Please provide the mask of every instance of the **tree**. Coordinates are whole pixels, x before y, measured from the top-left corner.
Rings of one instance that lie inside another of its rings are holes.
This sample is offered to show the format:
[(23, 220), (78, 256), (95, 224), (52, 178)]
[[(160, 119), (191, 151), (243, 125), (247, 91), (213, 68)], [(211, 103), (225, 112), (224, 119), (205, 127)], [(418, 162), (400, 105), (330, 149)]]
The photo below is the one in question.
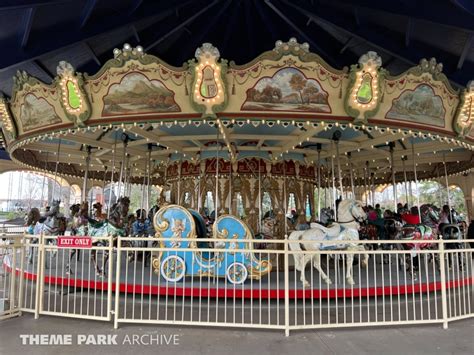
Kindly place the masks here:
[(302, 105), (304, 102), (302, 92), (304, 89), (307, 83), (307, 81), (302, 75), (298, 74), (293, 74), (289, 82), (291, 88), (299, 93)]
[(307, 100), (308, 105), (309, 104), (313, 101), (313, 102), (318, 103), (315, 101), (318, 101), (317, 95), (319, 94), (319, 90), (316, 86), (309, 84), (308, 85), (307, 84), (303, 90), (303, 93)]

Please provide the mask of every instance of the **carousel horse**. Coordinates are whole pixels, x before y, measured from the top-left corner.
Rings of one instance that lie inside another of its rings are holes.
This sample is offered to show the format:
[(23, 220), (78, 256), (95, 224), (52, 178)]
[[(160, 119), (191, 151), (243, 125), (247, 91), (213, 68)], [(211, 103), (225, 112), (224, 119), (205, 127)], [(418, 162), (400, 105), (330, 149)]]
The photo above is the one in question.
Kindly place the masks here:
[[(25, 218), (26, 233), (32, 235), (34, 234), (34, 228), (41, 218), (41, 216), (40, 212), (38, 208), (32, 208), (28, 213)], [(31, 265), (33, 262), (33, 248), (29, 246), (28, 255), (28, 261)], [(38, 242), (37, 238), (34, 238), (29, 242), (33, 244)]]
[[(61, 215), (60, 210), (60, 200), (53, 200), (52, 205), (44, 217), (39, 219), (39, 220), (35, 225), (33, 229), (33, 234), (38, 235), (42, 234), (46, 236), (56, 236), (63, 235), (67, 228), (67, 222), (65, 217)], [(46, 239), (47, 245), (56, 245), (56, 240), (54, 239)], [(55, 257), (57, 253), (57, 250), (52, 250), (51, 253), (51, 257)], [(46, 267), (48, 267), (48, 263), (46, 263)], [(30, 258), (30, 264), (32, 261)], [(45, 259), (48, 261), (48, 258)]]
[[(439, 216), (438, 210), (434, 205), (426, 204), (421, 206), (420, 210), (421, 220), (421, 224), (416, 225), (404, 224), (397, 236), (397, 239), (406, 241), (415, 240), (420, 240), (427, 241), (424, 243), (410, 243), (396, 244), (400, 250), (411, 251), (411, 254), (404, 256), (400, 253), (401, 260), (400, 267), (404, 266), (412, 275), (413, 279), (417, 279), (417, 274), (419, 267), (419, 263), (417, 250), (426, 250), (436, 248), (437, 245), (429, 242), (438, 238), (438, 231), (437, 231)], [(431, 254), (427, 254), (427, 257), (431, 257)]]
[[(71, 218), (70, 226), (71, 236), (77, 236), (79, 227), (88, 225), (88, 203), (89, 202), (85, 201), (79, 204), (75, 204), (70, 207), (70, 220)], [(79, 261), (80, 259), (80, 249), (69, 249), (68, 263), (66, 266), (66, 273), (70, 275), (71, 271), (70, 266), (72, 257), (76, 255), (76, 260)]]
[[(449, 250), (464, 249), (464, 244), (462, 241), (464, 237), (464, 233), (465, 227), (463, 226), (464, 222), (459, 214), (452, 208), (449, 218), (450, 223), (446, 224), (439, 224), (439, 237), (444, 240), (457, 241), (459, 242), (445, 243), (445, 249)], [(449, 256), (447, 262), (449, 267), (453, 266), (456, 260), (460, 267), (461, 267), (464, 262), (464, 253), (448, 253)]]
[(420, 207), (421, 224), (422, 224), (429, 227), (436, 233), (438, 230), (438, 223), (440, 215), (440, 209), (437, 207), (431, 204), (425, 204)]
[[(318, 251), (343, 250), (364, 252), (365, 248), (362, 244), (352, 243), (359, 240), (359, 235), (358, 230), (360, 225), (366, 218), (366, 214), (360, 201), (352, 200), (344, 200), (340, 202), (338, 210), (338, 223), (334, 223), (328, 228), (316, 223), (311, 223), (311, 229), (303, 231), (295, 231), (290, 234), (289, 239), (290, 243), (289, 246), (292, 251)], [(317, 269), (324, 281), (328, 284), (332, 283), (331, 279), (325, 274), (321, 267), (321, 254), (307, 255), (298, 253), (293, 255), (295, 262), (295, 267), (300, 273), (300, 280), (304, 286), (310, 286), (305, 277), (305, 268), (307, 263), (314, 258), (313, 266)], [(354, 255), (349, 253), (346, 257), (347, 272), (345, 276), (348, 284), (353, 285), (354, 283), (352, 272)], [(368, 254), (364, 254), (363, 266), (367, 266), (368, 262)], [(322, 241), (334, 241), (330, 244), (320, 243)]]
[(92, 205), (93, 210), (92, 214), (92, 218), (96, 221), (102, 221), (106, 219), (106, 217), (102, 212), (102, 204), (99, 202), (97, 202)]
[[(77, 229), (77, 236), (103, 237), (112, 236), (115, 244), (116, 237), (122, 236), (126, 236), (126, 220), (128, 213), (130, 202), (129, 197), (121, 197), (111, 208), (109, 219), (101, 222), (98, 222), (88, 218), (88, 224), (80, 224)], [(97, 260), (97, 250), (93, 249), (91, 252), (91, 257), (96, 273), (100, 277), (105, 277), (105, 272), (103, 268), (99, 267)], [(108, 246), (108, 241), (101, 239), (92, 242), (92, 246)], [(107, 265), (109, 254), (107, 250), (104, 250), (103, 266)], [(66, 270), (69, 274), (73, 272), (69, 262)], [(84, 214), (79, 218), (84, 219)], [(82, 208), (80, 209), (85, 213)]]

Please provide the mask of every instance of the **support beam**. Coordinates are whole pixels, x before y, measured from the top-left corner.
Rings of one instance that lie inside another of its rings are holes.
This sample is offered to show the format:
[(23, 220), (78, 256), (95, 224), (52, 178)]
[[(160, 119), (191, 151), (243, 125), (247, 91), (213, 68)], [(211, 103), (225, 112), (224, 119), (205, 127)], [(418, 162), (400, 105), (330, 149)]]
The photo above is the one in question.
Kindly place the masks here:
[(32, 7), (27, 9), (23, 19), (23, 31), (21, 36), (21, 40), (20, 47), (24, 49), (27, 45), (29, 38), (36, 8)]
[[(312, 138), (314, 135), (324, 130), (324, 128), (321, 124), (317, 127), (313, 127), (309, 128), (305, 131), (298, 135), (291, 135), (290, 137), (292, 138), (290, 142), (285, 144), (279, 149), (282, 153), (290, 150), (302, 143), (308, 139)], [(279, 148), (277, 147), (276, 146), (275, 151)]]
[[(152, 130), (148, 130), (137, 127), (133, 127), (129, 129), (130, 132), (135, 133), (140, 136), (146, 139), (148, 139), (147, 142), (156, 143), (163, 142), (162, 138), (166, 134), (162, 132), (158, 133), (159, 132), (159, 128), (155, 128), (152, 132)], [(164, 145), (171, 149), (181, 153), (183, 152), (183, 147), (176, 143), (167, 142), (162, 145)]]
[[(218, 0), (214, 0), (213, 2), (202, 9), (186, 20), (184, 21), (179, 25), (175, 27), (171, 30), (161, 36), (145, 48), (145, 51), (150, 51), (148, 50), (152, 49), (169, 37), (183, 28), (210, 9), (211, 8), (218, 4), (219, 2)], [(176, 10), (178, 9), (177, 7)]]
[(467, 55), (469, 52), (472, 46), (474, 36), (472, 32), (470, 33), (469, 33), (465, 43), (458, 62), (457, 65), (457, 69), (461, 69), (463, 65)]
[(8, 11), (19, 10), (27, 8), (36, 8), (40, 7), (57, 5), (76, 1), (78, 0), (65, 0), (47, 1), (43, 1), (39, 2), (35, 0), (21, 0), (23, 1), (15, 0), (10, 0), (11, 5), (7, 2), (0, 6), (0, 12), (4, 11)]
[(37, 69), (37, 70), (41, 72), (46, 76), (52, 81), (53, 81), (55, 76), (40, 62), (40, 60), (36, 59), (38, 60), (34, 60), (31, 62)]
[(130, 9), (128, 15), (131, 16), (135, 13), (142, 4), (144, 0), (134, 0), (130, 7)]
[(84, 28), (91, 16), (97, 3), (97, 0), (87, 0), (87, 2), (83, 9), (80, 20), (80, 27), (81, 29)]
[[(146, 26), (141, 30), (145, 30), (160, 21), (167, 19), (174, 12), (175, 8), (169, 8), (169, 4), (165, 2), (147, 5), (147, 14), (139, 18), (132, 19), (122, 16), (114, 16), (107, 19), (107, 21), (97, 24), (87, 26), (87, 30), (71, 32), (66, 35), (62, 32), (58, 31), (42, 33), (42, 38), (38, 40), (35, 46), (27, 50), (23, 50), (12, 48), (9, 56), (0, 56), (0, 72), (10, 71), (13, 67), (17, 67), (32, 60), (37, 59), (48, 53), (54, 52), (61, 48), (75, 45), (99, 36), (105, 35), (121, 29), (129, 29), (131, 25), (135, 24), (139, 21), (146, 20)], [(175, 6), (177, 7), (187, 6), (196, 0), (190, 0)], [(2, 8), (0, 6), (0, 13)]]
[(101, 62), (93, 50), (87, 42), (88, 41), (84, 41), (83, 44), (89, 53), (92, 58), (97, 64), (98, 66), (102, 66), (102, 64)]
[(135, 25), (131, 25), (131, 30), (135, 38), (138, 43), (140, 42), (140, 37), (136, 28)]
[[(286, 4), (291, 7), (297, 10), (301, 13), (310, 18), (312, 18), (315, 23), (320, 23), (331, 26), (335, 28), (349, 36), (352, 36), (375, 47), (396, 57), (408, 64), (412, 66), (417, 64), (414, 59), (408, 58), (403, 55), (395, 50), (391, 50), (384, 46), (381, 42), (370, 39), (368, 37), (365, 33), (363, 35), (360, 30), (351, 30), (350, 26), (346, 26), (342, 24), (343, 20), (338, 18), (338, 20), (330, 17), (322, 11), (317, 13), (317, 14), (307, 10), (304, 8), (294, 4), (287, 0), (281, 0)], [(384, 42), (385, 46), (388, 41), (385, 38)], [(324, 18), (322, 15), (319, 14), (324, 14)]]
[(347, 48), (349, 48), (350, 43), (353, 41), (353, 37), (349, 37), (349, 38), (345, 43), (343, 47), (341, 49), (339, 53), (342, 54), (344, 53)]
[(327, 53), (318, 43), (314, 41), (304, 32), (292, 21), (279, 9), (269, 0), (265, 0), (265, 4), (269, 7), (293, 29), (297, 33), (317, 51), (320, 55), (333, 62), (338, 62), (337, 59)]
[[(474, 24), (470, 10), (474, 11), (474, 6), (471, 0), (430, 1), (426, 2), (422, 1), (406, 0), (401, 1), (357, 0), (357, 8), (372, 15), (379, 13), (393, 14), (405, 17), (410, 17), (437, 25), (441, 25), (459, 29), (474, 30)], [(354, 0), (339, 0), (336, 2), (351, 6), (354, 4)], [(455, 10), (450, 2), (454, 2), (461, 9)]]
[[(198, 31), (193, 35), (190, 30), (186, 27), (183, 29), (189, 33), (187, 34), (192, 35), (191, 40), (195, 48), (201, 46), (203, 42), (206, 42), (206, 38), (208, 38), (211, 31), (215, 26), (217, 22), (223, 18), (224, 13), (232, 2), (231, 0), (227, 0), (220, 8), (216, 14), (206, 21), (204, 26), (200, 26)], [(186, 61), (190, 57), (189, 48), (191, 43), (188, 43), (188, 45), (182, 47), (178, 54), (179, 61)]]

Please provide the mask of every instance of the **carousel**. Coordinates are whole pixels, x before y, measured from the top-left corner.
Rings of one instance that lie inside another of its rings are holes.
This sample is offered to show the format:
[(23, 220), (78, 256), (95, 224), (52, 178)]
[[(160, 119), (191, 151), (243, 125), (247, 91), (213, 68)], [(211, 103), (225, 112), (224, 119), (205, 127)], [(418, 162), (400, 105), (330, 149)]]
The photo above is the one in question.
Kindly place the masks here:
[[(339, 238), (332, 248), (343, 249), (351, 245), (340, 238), (347, 218), (356, 224), (354, 238), (358, 239), (368, 206), (373, 205), (376, 186), (393, 185), (393, 206), (385, 206), (397, 213), (400, 205), (421, 207), (412, 189), (420, 180), (437, 179), (447, 186), (452, 177), (469, 176), (474, 166), (472, 152), (474, 139), (473, 112), (474, 83), (461, 90), (452, 87), (435, 58), (421, 60), (418, 65), (399, 75), (390, 75), (375, 51), (362, 55), (358, 63), (339, 69), (333, 68), (293, 37), (287, 42), (278, 41), (273, 48), (249, 63), (239, 64), (220, 58), (219, 50), (207, 42), (197, 49), (194, 58), (179, 67), (171, 66), (161, 60), (127, 44), (113, 52), (113, 57), (96, 74), (79, 73), (67, 62), (58, 63), (56, 79), (49, 86), (25, 72), (17, 72), (11, 99), (0, 98), (0, 112), (7, 149), (13, 161), (26, 169), (46, 172), (63, 179), (82, 179), (82, 203), (59, 215), (60, 201), (50, 201), (51, 208), (41, 220), (41, 211), (31, 211), (27, 225), (36, 229), (35, 233), (125, 237), (137, 235), (158, 238), (163, 247), (199, 248), (199, 243), (186, 242), (185, 237), (207, 237), (234, 238), (235, 244), (262, 250), (282, 247), (267, 240), (305, 240), (305, 233), (315, 229), (319, 238)], [(232, 283), (245, 285), (247, 279), (265, 279), (281, 271), (275, 260), (250, 254), (243, 257), (234, 256), (212, 267), (214, 275), (225, 277)], [(202, 266), (191, 264), (183, 253), (150, 253), (144, 262), (149, 273), (160, 274), (166, 281), (179, 283), (184, 276), (212, 272)], [(98, 184), (111, 186), (102, 206), (87, 200), (89, 188)], [(434, 238), (440, 235), (433, 227), (408, 229), (400, 238)], [(142, 187), (138, 212), (130, 209), (130, 195), (133, 184)], [(84, 278), (73, 268), (73, 254), (63, 266), (65, 271)], [(298, 270), (304, 270), (307, 261), (296, 259), (289, 262)], [(100, 274), (105, 272), (93, 257), (89, 264)], [(158, 187), (161, 195), (156, 201), (151, 198), (151, 187)], [(273, 297), (282, 294), (268, 281)], [(394, 186), (401, 183), (405, 188), (401, 195)], [(308, 283), (301, 272), (301, 287)], [(50, 278), (51, 282), (61, 282), (60, 278)], [(308, 251), (313, 245), (302, 243)], [(451, 208), (449, 200), (441, 202)], [(365, 287), (373, 287), (369, 279)], [(354, 282), (348, 273), (347, 282)], [(419, 207), (417, 214), (426, 213)]]

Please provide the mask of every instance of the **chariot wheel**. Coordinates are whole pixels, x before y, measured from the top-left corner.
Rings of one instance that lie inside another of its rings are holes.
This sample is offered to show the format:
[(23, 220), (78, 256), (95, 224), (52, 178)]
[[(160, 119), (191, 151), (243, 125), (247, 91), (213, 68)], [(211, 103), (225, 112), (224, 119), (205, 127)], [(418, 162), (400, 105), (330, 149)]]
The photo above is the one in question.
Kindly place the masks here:
[(170, 255), (164, 259), (161, 264), (161, 274), (164, 279), (170, 282), (178, 282), (183, 278), (185, 274), (186, 268), (184, 260), (180, 257), (176, 255)]
[(243, 264), (239, 262), (235, 262), (228, 266), (226, 273), (228, 279), (230, 283), (235, 284), (243, 284), (246, 280), (248, 276), (248, 271), (244, 264)]

